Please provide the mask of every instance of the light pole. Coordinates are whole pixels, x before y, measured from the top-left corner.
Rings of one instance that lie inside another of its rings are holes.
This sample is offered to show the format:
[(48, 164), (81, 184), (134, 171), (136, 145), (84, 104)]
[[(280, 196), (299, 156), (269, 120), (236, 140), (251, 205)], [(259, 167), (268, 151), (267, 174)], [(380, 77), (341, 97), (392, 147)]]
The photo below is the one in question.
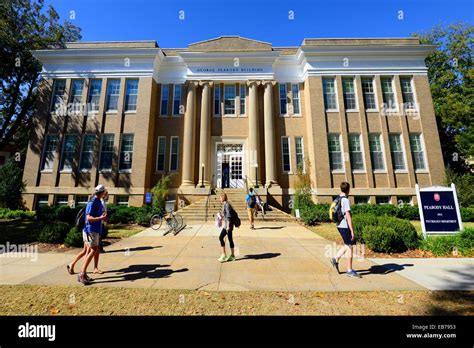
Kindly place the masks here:
[(202, 169), (202, 173), (201, 186), (199, 187), (203, 188), (205, 187), (204, 184), (204, 173), (205, 165), (203, 162), (201, 165)]
[(254, 165), (255, 167), (255, 188), (259, 188), (258, 181), (258, 164), (256, 161)]

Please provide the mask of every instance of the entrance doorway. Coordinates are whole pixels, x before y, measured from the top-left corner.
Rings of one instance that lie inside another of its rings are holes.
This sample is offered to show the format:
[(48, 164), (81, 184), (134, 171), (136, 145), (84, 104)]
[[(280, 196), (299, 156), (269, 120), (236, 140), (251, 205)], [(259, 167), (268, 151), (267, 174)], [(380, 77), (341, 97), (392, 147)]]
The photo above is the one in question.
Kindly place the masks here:
[(222, 188), (244, 188), (244, 161), (243, 144), (238, 144), (218, 143), (216, 156), (217, 154), (216, 179), (217, 187)]

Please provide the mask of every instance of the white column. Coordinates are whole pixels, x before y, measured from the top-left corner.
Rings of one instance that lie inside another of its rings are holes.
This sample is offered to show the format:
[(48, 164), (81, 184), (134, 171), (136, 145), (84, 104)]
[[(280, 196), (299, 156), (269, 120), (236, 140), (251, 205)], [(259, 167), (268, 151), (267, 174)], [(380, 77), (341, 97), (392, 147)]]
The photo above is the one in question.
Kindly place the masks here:
[(182, 180), (181, 187), (194, 187), (194, 174), (193, 170), (194, 166), (194, 138), (195, 116), (195, 98), (197, 82), (192, 81), (188, 82), (186, 100), (186, 108), (184, 118), (183, 147), (183, 159)]
[(202, 87), (201, 112), (200, 129), (199, 174), (199, 182), (196, 184), (199, 186), (203, 184), (206, 186), (210, 185), (209, 175), (210, 171), (210, 163), (209, 159), (210, 139), (211, 135), (210, 120), (210, 95), (211, 97), (210, 89), (212, 85), (212, 82), (207, 81), (203, 81), (199, 83)]
[(265, 152), (265, 166), (266, 180), (265, 185), (266, 187), (277, 186), (276, 166), (275, 141), (274, 111), (273, 106), (273, 87), (276, 83), (273, 81), (264, 81), (264, 130)]
[(261, 181), (260, 174), (256, 179), (256, 174), (260, 170), (255, 167), (259, 165), (258, 150), (258, 87), (261, 83), (261, 81), (248, 81), (247, 83), (249, 87), (249, 118), (248, 145), (248, 157), (249, 169), (248, 167), (249, 186), (254, 185), (260, 181)]

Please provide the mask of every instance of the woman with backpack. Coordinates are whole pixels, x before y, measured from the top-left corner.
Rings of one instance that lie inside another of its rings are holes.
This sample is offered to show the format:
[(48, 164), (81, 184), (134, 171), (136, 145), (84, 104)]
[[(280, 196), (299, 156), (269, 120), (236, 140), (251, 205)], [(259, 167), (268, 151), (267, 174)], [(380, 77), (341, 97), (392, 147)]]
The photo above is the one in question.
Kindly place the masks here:
[[(221, 193), (220, 200), (222, 204), (222, 208), (221, 215), (223, 219), (223, 227), (220, 233), (219, 239), (221, 246), (223, 250), (223, 253), (218, 260), (220, 262), (234, 261), (235, 259), (233, 238), (232, 234), (234, 226), (233, 215), (233, 209), (228, 200), (226, 193)], [(227, 235), (229, 242), (231, 251), (231, 255), (227, 257), (224, 238)]]

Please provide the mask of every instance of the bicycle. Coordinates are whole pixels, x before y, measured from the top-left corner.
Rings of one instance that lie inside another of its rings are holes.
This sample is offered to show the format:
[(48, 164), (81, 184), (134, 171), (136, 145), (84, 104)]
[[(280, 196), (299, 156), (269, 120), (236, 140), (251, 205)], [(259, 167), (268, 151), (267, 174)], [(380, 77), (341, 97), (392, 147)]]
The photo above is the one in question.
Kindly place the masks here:
[(266, 214), (264, 204), (263, 202), (259, 202), (261, 203), (257, 203), (255, 209), (255, 217), (258, 217), (259, 210), (261, 213), (262, 219), (265, 220), (265, 216)]
[(157, 230), (161, 228), (163, 221), (165, 221), (169, 229), (163, 234), (165, 235), (173, 231), (176, 233), (180, 230), (183, 225), (183, 218), (172, 209), (167, 214), (166, 210), (162, 209), (157, 213), (152, 216), (150, 220), (150, 226), (153, 230)]

